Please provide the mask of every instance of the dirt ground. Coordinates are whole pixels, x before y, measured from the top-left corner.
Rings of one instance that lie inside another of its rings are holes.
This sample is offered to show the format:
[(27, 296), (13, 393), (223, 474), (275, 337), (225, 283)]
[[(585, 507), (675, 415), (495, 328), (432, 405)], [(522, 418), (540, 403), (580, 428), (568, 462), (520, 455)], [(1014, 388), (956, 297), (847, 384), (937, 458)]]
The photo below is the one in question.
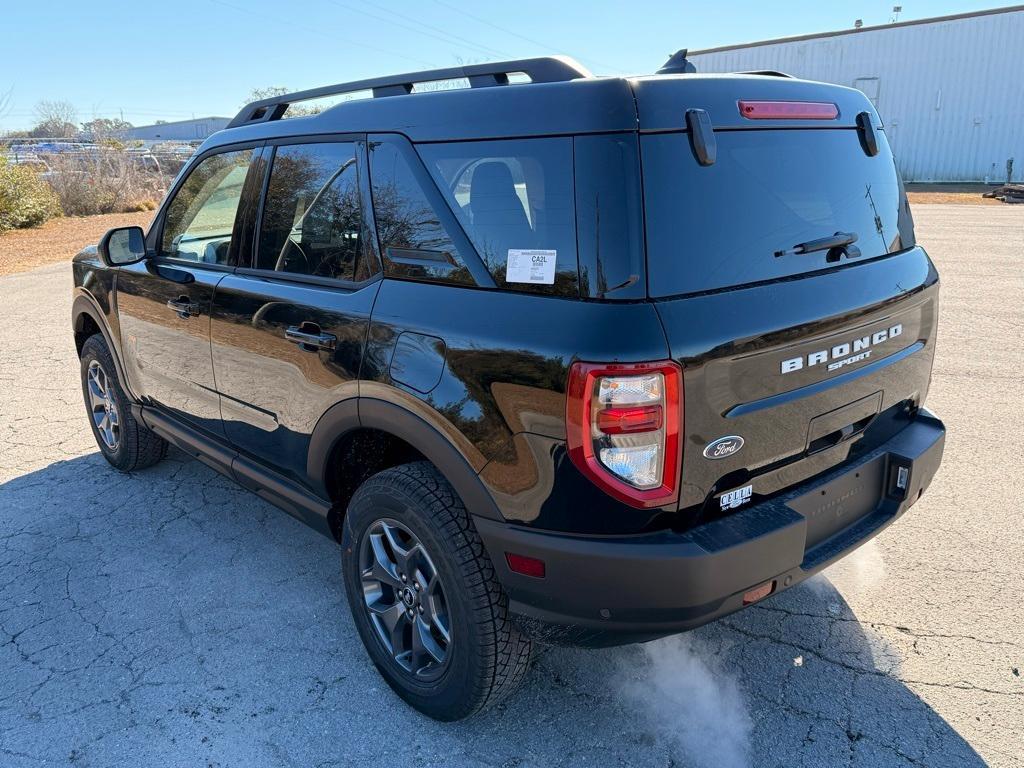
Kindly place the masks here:
[(52, 220), (38, 228), (10, 231), (0, 235), (0, 276), (31, 269), (49, 264), (70, 260), (83, 246), (96, 243), (108, 229), (123, 226), (137, 225), (147, 228), (155, 213), (148, 212), (113, 214), (83, 217), (65, 217)]
[(912, 183), (906, 185), (908, 197), (911, 204), (931, 203), (936, 204), (950, 203), (961, 204), (988, 205), (1005, 205), (1002, 201), (982, 197), (982, 193), (994, 189), (994, 185), (978, 184), (952, 184), (930, 183), (916, 184)]

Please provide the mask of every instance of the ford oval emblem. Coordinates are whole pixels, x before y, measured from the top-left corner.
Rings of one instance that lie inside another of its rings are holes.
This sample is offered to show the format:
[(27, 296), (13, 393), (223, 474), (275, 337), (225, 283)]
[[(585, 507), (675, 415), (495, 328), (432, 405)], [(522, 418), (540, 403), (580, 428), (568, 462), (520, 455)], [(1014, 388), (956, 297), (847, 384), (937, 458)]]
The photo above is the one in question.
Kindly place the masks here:
[(734, 435), (722, 437), (713, 441), (707, 445), (703, 451), (703, 455), (709, 459), (721, 459), (735, 454), (743, 447), (745, 440), (740, 436)]

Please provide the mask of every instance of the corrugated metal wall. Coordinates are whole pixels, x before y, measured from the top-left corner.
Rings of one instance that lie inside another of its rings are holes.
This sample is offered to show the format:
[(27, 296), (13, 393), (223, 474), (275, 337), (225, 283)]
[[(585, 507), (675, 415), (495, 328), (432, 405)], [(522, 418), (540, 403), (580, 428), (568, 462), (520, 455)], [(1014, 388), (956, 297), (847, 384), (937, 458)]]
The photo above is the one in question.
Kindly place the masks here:
[(876, 103), (903, 177), (909, 181), (1004, 181), (1007, 160), (1013, 157), (1013, 181), (1024, 181), (1024, 10), (860, 32), (853, 34), (778, 43), (690, 56), (700, 73), (774, 69), (799, 77), (861, 88)]

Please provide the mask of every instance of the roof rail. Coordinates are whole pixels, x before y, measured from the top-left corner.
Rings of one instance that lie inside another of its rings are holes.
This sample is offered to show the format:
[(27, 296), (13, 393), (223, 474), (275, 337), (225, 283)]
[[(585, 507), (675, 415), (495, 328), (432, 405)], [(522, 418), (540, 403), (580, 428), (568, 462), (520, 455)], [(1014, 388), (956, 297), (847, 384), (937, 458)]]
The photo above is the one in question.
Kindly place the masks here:
[(290, 104), (348, 93), (371, 90), (374, 98), (410, 94), (415, 84), (420, 83), (466, 78), (472, 88), (507, 85), (509, 74), (525, 73), (532, 83), (559, 82), (591, 77), (591, 73), (575, 60), (564, 56), (551, 56), (429, 70), (337, 84), (268, 98), (247, 104), (228, 124), (227, 128), (281, 119)]

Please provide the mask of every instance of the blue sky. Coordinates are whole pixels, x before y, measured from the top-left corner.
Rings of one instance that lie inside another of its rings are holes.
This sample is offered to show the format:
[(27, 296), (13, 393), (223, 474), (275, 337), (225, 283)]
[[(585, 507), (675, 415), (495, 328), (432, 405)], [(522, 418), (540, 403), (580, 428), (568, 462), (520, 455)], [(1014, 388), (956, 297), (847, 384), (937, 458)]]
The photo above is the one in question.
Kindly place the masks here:
[[(10, 90), (7, 106), (0, 115), (0, 130), (24, 128), (33, 124), (33, 107), (40, 99), (65, 100), (76, 106), (80, 120), (121, 115), (136, 125), (208, 115), (233, 116), (254, 87), (281, 86), (299, 89), (360, 78), (472, 62), (562, 53), (575, 57), (598, 74), (651, 72), (680, 46), (692, 49), (852, 27), (855, 17), (870, 25), (888, 22), (894, 0), (863, 0), (853, 3), (824, 0), (799, 0), (781, 3), (758, 0), (683, 2), (517, 0), (505, 3), (440, 0), (358, 2), (354, 0), (190, 0), (120, 2), (52, 0), (44, 7), (18, 1), (0, 12), (0, 103)], [(1009, 5), (980, 0), (904, 0), (900, 21)]]

